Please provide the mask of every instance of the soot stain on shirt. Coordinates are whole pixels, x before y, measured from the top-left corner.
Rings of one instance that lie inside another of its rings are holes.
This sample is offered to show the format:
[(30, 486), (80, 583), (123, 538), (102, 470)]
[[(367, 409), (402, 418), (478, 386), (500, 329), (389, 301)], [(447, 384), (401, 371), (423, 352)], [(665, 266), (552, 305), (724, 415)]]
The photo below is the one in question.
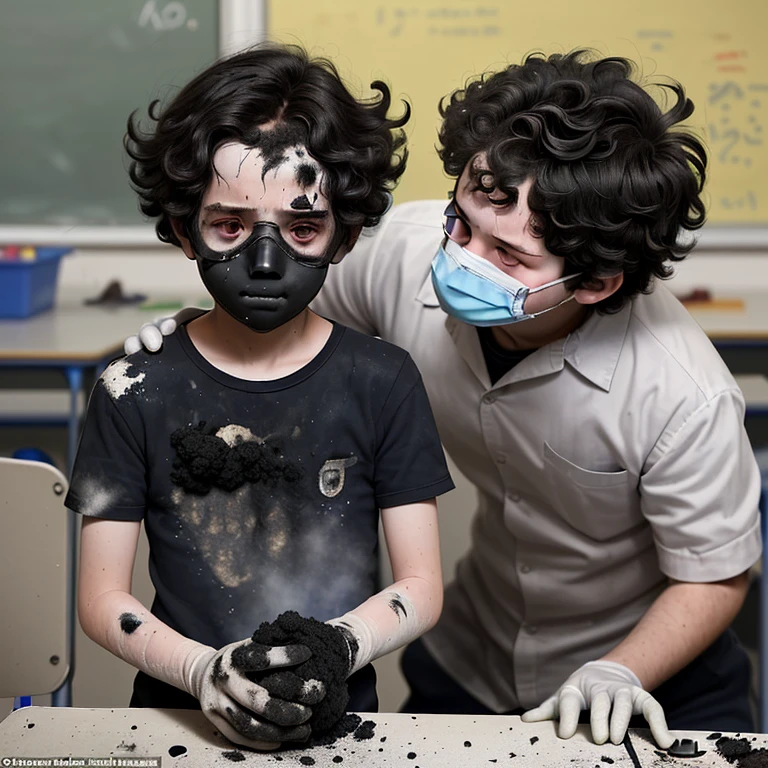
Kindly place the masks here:
[(144, 381), (147, 374), (134, 367), (125, 357), (112, 363), (101, 375), (100, 380), (113, 400), (118, 400), (128, 392), (133, 390), (136, 386)]
[(284, 457), (282, 450), (282, 441), (272, 436), (266, 439), (257, 438), (245, 439), (244, 434), (252, 434), (246, 428), (231, 424), (224, 428), (208, 427), (204, 421), (197, 425), (179, 428), (172, 433), (170, 439), (176, 455), (170, 477), (173, 484), (192, 494), (204, 496), (213, 488), (231, 492), (248, 483), (261, 485), (268, 489), (297, 487), (304, 475), (299, 466)]
[(126, 612), (121, 614), (119, 618), (121, 629), (125, 633), (130, 635), (143, 623), (134, 613)]

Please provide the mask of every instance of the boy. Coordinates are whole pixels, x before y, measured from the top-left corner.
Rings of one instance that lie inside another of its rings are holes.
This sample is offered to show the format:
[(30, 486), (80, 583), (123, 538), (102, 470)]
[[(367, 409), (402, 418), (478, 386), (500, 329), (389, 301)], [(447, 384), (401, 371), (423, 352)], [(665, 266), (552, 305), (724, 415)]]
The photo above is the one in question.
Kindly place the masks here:
[[(257, 626), (290, 609), (336, 626), (349, 658), (350, 710), (376, 709), (375, 678), (369, 661), (416, 637), (436, 622), (442, 600), (435, 496), (453, 488), (416, 366), (402, 350), (327, 321), (307, 309), (330, 268), (350, 250), (362, 228), (376, 224), (388, 205), (389, 191), (404, 169), (402, 120), (388, 120), (389, 90), (378, 82), (381, 100), (365, 104), (352, 98), (329, 61), (309, 59), (300, 49), (264, 46), (214, 64), (188, 84), (158, 117), (152, 133), (143, 134), (131, 117), (126, 144), (132, 161), (131, 176), (145, 213), (156, 218), (159, 239), (176, 244), (197, 265), (215, 309), (185, 326), (159, 357), (136, 354), (113, 364), (99, 380), (91, 398), (67, 504), (83, 516), (78, 604), (82, 627), (92, 639), (138, 668), (132, 706), (201, 708), (227, 738), (258, 749), (308, 737), (311, 705), (323, 697), (322, 685), (306, 682), (297, 702), (281, 701), (247, 678), (245, 672), (294, 666), (308, 659), (305, 646), (262, 647), (247, 639)], [(130, 578), (142, 519), (150, 545), (150, 572), (157, 594), (150, 613), (130, 595)], [(380, 508), (396, 582), (376, 595), (377, 527)]]

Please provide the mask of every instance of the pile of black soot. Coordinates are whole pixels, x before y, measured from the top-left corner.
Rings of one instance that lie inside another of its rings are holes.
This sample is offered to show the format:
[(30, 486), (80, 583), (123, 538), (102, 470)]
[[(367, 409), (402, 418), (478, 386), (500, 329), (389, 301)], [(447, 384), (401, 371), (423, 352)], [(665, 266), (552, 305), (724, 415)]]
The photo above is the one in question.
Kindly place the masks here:
[(730, 763), (734, 764), (740, 768), (764, 768), (768, 767), (768, 751), (764, 748), (754, 749), (746, 738), (733, 738), (723, 737), (718, 739), (715, 743), (717, 750), (721, 756)]
[(309, 648), (313, 655), (305, 662), (285, 671), (248, 672), (247, 676), (275, 696), (294, 701), (297, 693), (292, 674), (306, 681), (319, 679), (325, 687), (326, 696), (317, 704), (311, 706), (313, 714), (308, 722), (313, 736), (329, 731), (345, 714), (349, 698), (346, 680), (349, 669), (349, 652), (346, 641), (337, 629), (314, 619), (302, 617), (293, 610), (279, 615), (272, 623), (264, 622), (254, 633), (252, 638), (255, 643), (273, 646), (300, 644)]

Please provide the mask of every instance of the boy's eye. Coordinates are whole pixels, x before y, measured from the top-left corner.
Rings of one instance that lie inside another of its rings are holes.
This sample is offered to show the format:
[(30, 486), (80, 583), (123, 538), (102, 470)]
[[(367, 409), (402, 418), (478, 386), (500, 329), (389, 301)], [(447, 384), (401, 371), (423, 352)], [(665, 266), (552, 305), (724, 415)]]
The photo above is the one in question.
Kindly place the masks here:
[(296, 239), (304, 242), (312, 238), (318, 232), (314, 226), (307, 224), (298, 224), (292, 228), (291, 232)]
[(215, 222), (211, 225), (220, 235), (231, 237), (238, 235), (242, 229), (242, 225), (240, 221), (235, 219), (231, 219), (229, 220), (224, 220)]

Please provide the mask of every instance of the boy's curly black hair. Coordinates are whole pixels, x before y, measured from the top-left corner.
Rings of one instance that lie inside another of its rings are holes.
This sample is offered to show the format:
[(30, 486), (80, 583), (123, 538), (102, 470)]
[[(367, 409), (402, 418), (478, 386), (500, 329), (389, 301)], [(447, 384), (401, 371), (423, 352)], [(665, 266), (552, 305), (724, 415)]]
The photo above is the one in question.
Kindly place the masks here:
[(694, 244), (679, 242), (680, 229), (693, 230), (702, 226), (706, 212), (700, 195), (705, 181), (707, 157), (702, 143), (683, 129), (671, 129), (693, 113), (693, 105), (678, 82), (659, 84), (674, 96), (674, 104), (665, 112), (640, 85), (632, 80), (633, 63), (620, 57), (598, 59), (588, 50), (578, 50), (565, 55), (530, 54), (521, 64), (474, 80), (441, 102), (440, 156), (447, 174), (457, 177), (478, 153), (486, 153), (494, 185), (513, 203), (517, 197), (517, 185), (530, 176), (532, 183), (528, 204), (535, 217), (533, 230), (542, 236), (547, 250), (566, 259), (565, 273), (581, 272), (577, 285), (599, 284), (599, 278), (623, 273), (625, 279), (619, 291), (596, 306), (602, 312), (617, 312), (631, 296), (648, 290), (653, 277), (666, 278), (673, 272), (668, 262), (683, 260)]
[(171, 217), (184, 221), (196, 210), (214, 173), (212, 158), (217, 148), (225, 141), (238, 141), (247, 145), (259, 136), (258, 126), (275, 121), (303, 139), (309, 152), (325, 170), (325, 192), (337, 221), (345, 227), (375, 226), (389, 205), (390, 192), (406, 168), (405, 133), (400, 129), (410, 117), (410, 107), (406, 101), (403, 117), (388, 120), (387, 115), (391, 101), (388, 86), (377, 80), (371, 85), (381, 96), (368, 102), (356, 100), (346, 88), (333, 64), (325, 58), (312, 58), (300, 47), (264, 44), (216, 62), (188, 83), (161, 112), (157, 100), (149, 106), (149, 117), (156, 122), (153, 132), (143, 133), (133, 112), (130, 117), (124, 144), (130, 159), (130, 179), (140, 198), (140, 208), (145, 215), (157, 219), (156, 230), (160, 240), (180, 246), (171, 225)]

